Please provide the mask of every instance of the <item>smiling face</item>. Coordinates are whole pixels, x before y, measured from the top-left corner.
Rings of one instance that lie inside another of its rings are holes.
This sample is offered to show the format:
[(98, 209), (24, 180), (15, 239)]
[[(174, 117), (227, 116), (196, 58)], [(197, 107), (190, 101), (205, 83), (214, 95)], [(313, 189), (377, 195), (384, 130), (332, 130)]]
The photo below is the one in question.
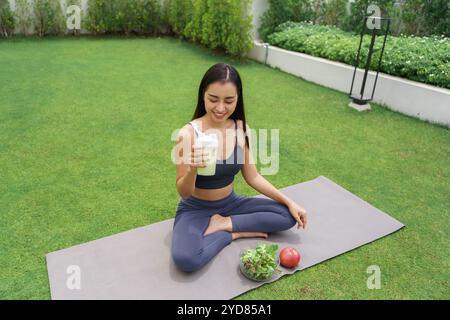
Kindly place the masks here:
[(207, 115), (212, 122), (224, 124), (229, 117), (234, 111), (237, 105), (238, 98), (237, 89), (235, 85), (231, 82), (219, 83), (221, 82), (215, 82), (210, 84), (205, 92), (204, 99), (205, 107)]

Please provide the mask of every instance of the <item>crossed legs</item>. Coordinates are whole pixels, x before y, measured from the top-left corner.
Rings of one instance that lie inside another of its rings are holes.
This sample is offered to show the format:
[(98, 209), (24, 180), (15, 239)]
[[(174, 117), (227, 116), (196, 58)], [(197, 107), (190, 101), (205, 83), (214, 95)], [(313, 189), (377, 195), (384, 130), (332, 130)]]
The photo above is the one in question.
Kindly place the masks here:
[(267, 237), (267, 233), (288, 230), (296, 224), (287, 207), (271, 199), (251, 197), (238, 197), (219, 212), (212, 213), (204, 210), (200, 212), (183, 212), (176, 220), (173, 231), (172, 246), (172, 257), (176, 265), (183, 271), (190, 272), (200, 269), (226, 246), (236, 239), (244, 237)]

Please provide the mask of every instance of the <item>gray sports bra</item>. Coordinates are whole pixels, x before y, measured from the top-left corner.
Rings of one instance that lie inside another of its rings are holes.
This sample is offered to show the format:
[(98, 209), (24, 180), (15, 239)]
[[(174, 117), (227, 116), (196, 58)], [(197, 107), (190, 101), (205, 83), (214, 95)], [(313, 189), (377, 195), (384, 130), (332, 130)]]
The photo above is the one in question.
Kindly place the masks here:
[[(237, 123), (235, 119), (236, 136), (234, 149), (231, 155), (228, 159), (216, 161), (216, 172), (214, 176), (207, 176), (197, 175), (195, 185), (197, 188), (204, 189), (216, 189), (221, 188), (227, 186), (233, 182), (236, 174), (241, 170), (243, 162), (243, 155), (242, 148), (238, 145), (237, 138)], [(193, 126), (197, 137), (200, 133), (200, 132), (195, 123), (189, 122), (189, 124)]]

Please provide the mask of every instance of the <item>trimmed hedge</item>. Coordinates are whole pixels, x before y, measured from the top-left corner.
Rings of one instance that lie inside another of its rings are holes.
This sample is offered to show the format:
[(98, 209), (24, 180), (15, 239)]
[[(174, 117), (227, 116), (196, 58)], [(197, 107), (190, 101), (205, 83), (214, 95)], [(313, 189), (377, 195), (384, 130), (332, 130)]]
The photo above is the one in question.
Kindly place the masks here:
[[(185, 39), (213, 49), (220, 49), (233, 56), (244, 56), (253, 46), (251, 33), (252, 29), (252, 16), (250, 12), (252, 0), (120, 0), (88, 0), (87, 10), (82, 12), (82, 29), (95, 34), (102, 34), (175, 35)], [(66, 33), (64, 21), (66, 15), (61, 11), (60, 0), (35, 0), (31, 3), (27, 0), (16, 0), (16, 10), (12, 13), (7, 0), (0, 0), (0, 36), (9, 36), (16, 25), (20, 34), (28, 35), (33, 25), (35, 33), (41, 36)], [(80, 0), (72, 0), (71, 4), (80, 5)]]
[(259, 31), (261, 38), (266, 41), (266, 36), (274, 32), (276, 26), (287, 21), (302, 22), (312, 22), (316, 24), (336, 26), (345, 31), (358, 32), (363, 18), (367, 14), (366, 10), (369, 4), (375, 4), (380, 7), (382, 16), (392, 18), (390, 33), (394, 35), (406, 34), (419, 36), (442, 35), (450, 38), (450, 9), (449, 0), (351, 0), (269, 0), (270, 7), (262, 16)]
[(127, 35), (132, 33), (139, 34), (156, 34), (160, 32), (161, 21), (161, 7), (158, 0), (89, 0), (87, 16), (87, 29), (96, 34), (117, 33), (123, 33)]
[(192, 19), (194, 7), (194, 0), (165, 0), (165, 4), (167, 12), (168, 25), (169, 25), (171, 32), (177, 35), (182, 35), (189, 21)]
[(14, 13), (15, 25), (18, 29), (20, 34), (24, 35), (28, 35), (30, 33), (30, 29), (33, 25), (33, 20), (34, 16), (33, 9), (32, 5), (26, 0), (16, 0), (16, 7)]
[(9, 36), (13, 34), (14, 29), (15, 25), (14, 14), (11, 10), (9, 4), (10, 3), (6, 0), (0, 0), (0, 36), (8, 37)]
[[(450, 88), (450, 40), (445, 37), (388, 36), (382, 65), (380, 71), (391, 75), (446, 88)], [(344, 31), (332, 26), (323, 26), (304, 23), (286, 22), (276, 28), (276, 32), (268, 36), (268, 42), (272, 45), (286, 49), (353, 65), (360, 40), (360, 35)], [(371, 70), (376, 70), (378, 61), (382, 46), (381, 38), (377, 39), (374, 49), (374, 55), (370, 65)], [(364, 67), (363, 63), (366, 59), (371, 38), (366, 34), (361, 51), (361, 58), (359, 67)]]
[(35, 0), (33, 4), (34, 22), (34, 29), (36, 33), (40, 36), (49, 35), (55, 35), (64, 33), (66, 28), (65, 23), (64, 17), (62, 13), (61, 8), (59, 1), (49, 0)]
[(114, 33), (132, 33), (143, 34), (150, 33), (154, 34), (161, 33), (163, 29), (167, 29), (169, 33), (213, 49), (221, 49), (230, 55), (239, 56), (251, 49), (252, 45), (251, 35), (252, 23), (252, 18), (250, 14), (250, 8), (251, 0), (165, 0), (161, 7), (158, 0), (89, 0), (88, 19), (87, 29), (97, 34)]

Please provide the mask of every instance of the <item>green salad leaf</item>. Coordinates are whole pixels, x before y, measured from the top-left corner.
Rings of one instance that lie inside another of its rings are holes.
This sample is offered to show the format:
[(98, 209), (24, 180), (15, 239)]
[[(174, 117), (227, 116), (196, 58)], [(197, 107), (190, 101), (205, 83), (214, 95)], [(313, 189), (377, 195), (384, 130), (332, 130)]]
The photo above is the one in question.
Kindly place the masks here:
[(265, 280), (270, 279), (275, 272), (282, 272), (277, 267), (278, 263), (277, 254), (278, 249), (278, 245), (274, 244), (271, 245), (261, 244), (254, 249), (247, 249), (241, 253), (240, 260), (244, 268), (246, 275), (253, 279), (258, 280)]

